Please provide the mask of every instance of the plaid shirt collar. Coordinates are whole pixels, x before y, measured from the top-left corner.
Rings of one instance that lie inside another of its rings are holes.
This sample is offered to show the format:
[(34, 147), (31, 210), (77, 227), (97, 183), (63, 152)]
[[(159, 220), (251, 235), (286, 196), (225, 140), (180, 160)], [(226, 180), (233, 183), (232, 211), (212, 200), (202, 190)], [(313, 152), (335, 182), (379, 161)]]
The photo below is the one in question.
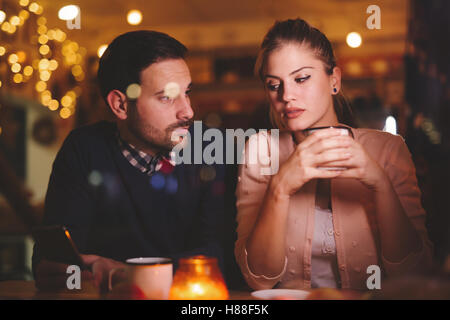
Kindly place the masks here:
[(160, 170), (163, 164), (163, 160), (165, 160), (174, 166), (174, 162), (169, 155), (169, 157), (159, 154), (152, 156), (144, 152), (139, 150), (134, 146), (130, 144), (125, 141), (120, 137), (119, 132), (117, 132), (117, 138), (120, 149), (123, 155), (129, 162), (133, 166), (142, 172), (150, 176), (155, 172)]

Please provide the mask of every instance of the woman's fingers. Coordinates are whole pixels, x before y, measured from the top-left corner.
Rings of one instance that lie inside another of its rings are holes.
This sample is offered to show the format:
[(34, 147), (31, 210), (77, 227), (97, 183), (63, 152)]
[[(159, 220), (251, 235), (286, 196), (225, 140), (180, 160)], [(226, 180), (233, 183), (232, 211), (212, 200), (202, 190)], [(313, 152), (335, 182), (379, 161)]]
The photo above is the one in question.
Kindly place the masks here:
[(315, 132), (306, 138), (303, 142), (298, 145), (303, 149), (308, 148), (312, 145), (319, 141), (327, 139), (333, 137), (342, 137), (342, 131), (338, 129), (334, 129), (330, 128), (332, 129), (326, 129)]

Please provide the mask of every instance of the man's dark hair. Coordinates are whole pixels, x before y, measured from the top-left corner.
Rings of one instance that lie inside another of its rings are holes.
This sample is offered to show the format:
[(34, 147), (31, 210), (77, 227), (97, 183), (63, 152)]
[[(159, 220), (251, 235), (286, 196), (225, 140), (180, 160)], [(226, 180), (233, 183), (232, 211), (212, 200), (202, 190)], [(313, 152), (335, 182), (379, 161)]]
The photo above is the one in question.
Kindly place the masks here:
[(121, 35), (114, 39), (105, 51), (99, 62), (98, 74), (97, 74), (102, 97), (106, 100), (108, 93), (113, 90), (118, 90), (125, 93), (128, 86), (133, 83), (140, 84), (140, 72), (152, 64), (167, 59), (184, 59), (187, 49), (183, 44), (166, 34), (160, 32), (143, 30), (130, 32)]

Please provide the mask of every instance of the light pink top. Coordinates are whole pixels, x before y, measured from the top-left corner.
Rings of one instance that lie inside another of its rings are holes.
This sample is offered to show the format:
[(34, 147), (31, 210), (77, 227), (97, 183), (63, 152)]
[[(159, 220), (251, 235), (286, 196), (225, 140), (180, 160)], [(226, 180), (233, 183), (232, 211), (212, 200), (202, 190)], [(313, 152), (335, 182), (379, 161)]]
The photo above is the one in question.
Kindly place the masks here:
[[(432, 260), (432, 245), (428, 238), (425, 226), (425, 212), (421, 205), (421, 194), (417, 184), (414, 165), (407, 147), (402, 137), (371, 129), (352, 129), (355, 138), (387, 173), (408, 217), (421, 236), (423, 245), (420, 252), (412, 253), (399, 262), (389, 262), (382, 256), (372, 192), (355, 179), (332, 179), (330, 184), (333, 213), (333, 230), (336, 248), (337, 267), (342, 288), (367, 289), (366, 281), (369, 276), (366, 272), (368, 265), (379, 265), (383, 276), (390, 276), (429, 267)], [(235, 244), (235, 257), (247, 282), (253, 289), (284, 288), (310, 288), (312, 284), (312, 256), (315, 219), (315, 200), (316, 180), (309, 181), (295, 194), (291, 197), (289, 207), (285, 250), (286, 258), (284, 268), (277, 277), (269, 277), (252, 273), (247, 264), (246, 242), (255, 222), (271, 175), (263, 175), (261, 169), (268, 169), (267, 157), (261, 157), (259, 161), (252, 161), (240, 166), (236, 193), (237, 199), (237, 230), (238, 238)], [(279, 166), (283, 164), (294, 151), (295, 145), (291, 134), (287, 132), (280, 132), (278, 146), (270, 145), (277, 140), (270, 139), (267, 133), (261, 132), (251, 137), (245, 148), (246, 156), (256, 151), (250, 147), (255, 141), (259, 141), (259, 153), (264, 148), (263, 152), (272, 158), (271, 150), (279, 150)]]

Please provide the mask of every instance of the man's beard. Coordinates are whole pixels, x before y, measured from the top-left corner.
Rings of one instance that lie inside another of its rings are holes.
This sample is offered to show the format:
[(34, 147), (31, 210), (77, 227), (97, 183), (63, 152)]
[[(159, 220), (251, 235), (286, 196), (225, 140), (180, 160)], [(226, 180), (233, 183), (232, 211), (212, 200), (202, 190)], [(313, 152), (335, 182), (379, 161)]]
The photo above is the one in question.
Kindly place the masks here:
[(156, 151), (158, 153), (167, 154), (182, 140), (172, 141), (172, 135), (174, 130), (181, 127), (190, 127), (194, 121), (191, 119), (186, 121), (182, 121), (169, 125), (165, 130), (161, 130), (147, 123), (147, 124), (142, 123), (134, 114), (132, 118), (128, 124), (128, 128), (131, 133), (143, 144), (149, 148)]

